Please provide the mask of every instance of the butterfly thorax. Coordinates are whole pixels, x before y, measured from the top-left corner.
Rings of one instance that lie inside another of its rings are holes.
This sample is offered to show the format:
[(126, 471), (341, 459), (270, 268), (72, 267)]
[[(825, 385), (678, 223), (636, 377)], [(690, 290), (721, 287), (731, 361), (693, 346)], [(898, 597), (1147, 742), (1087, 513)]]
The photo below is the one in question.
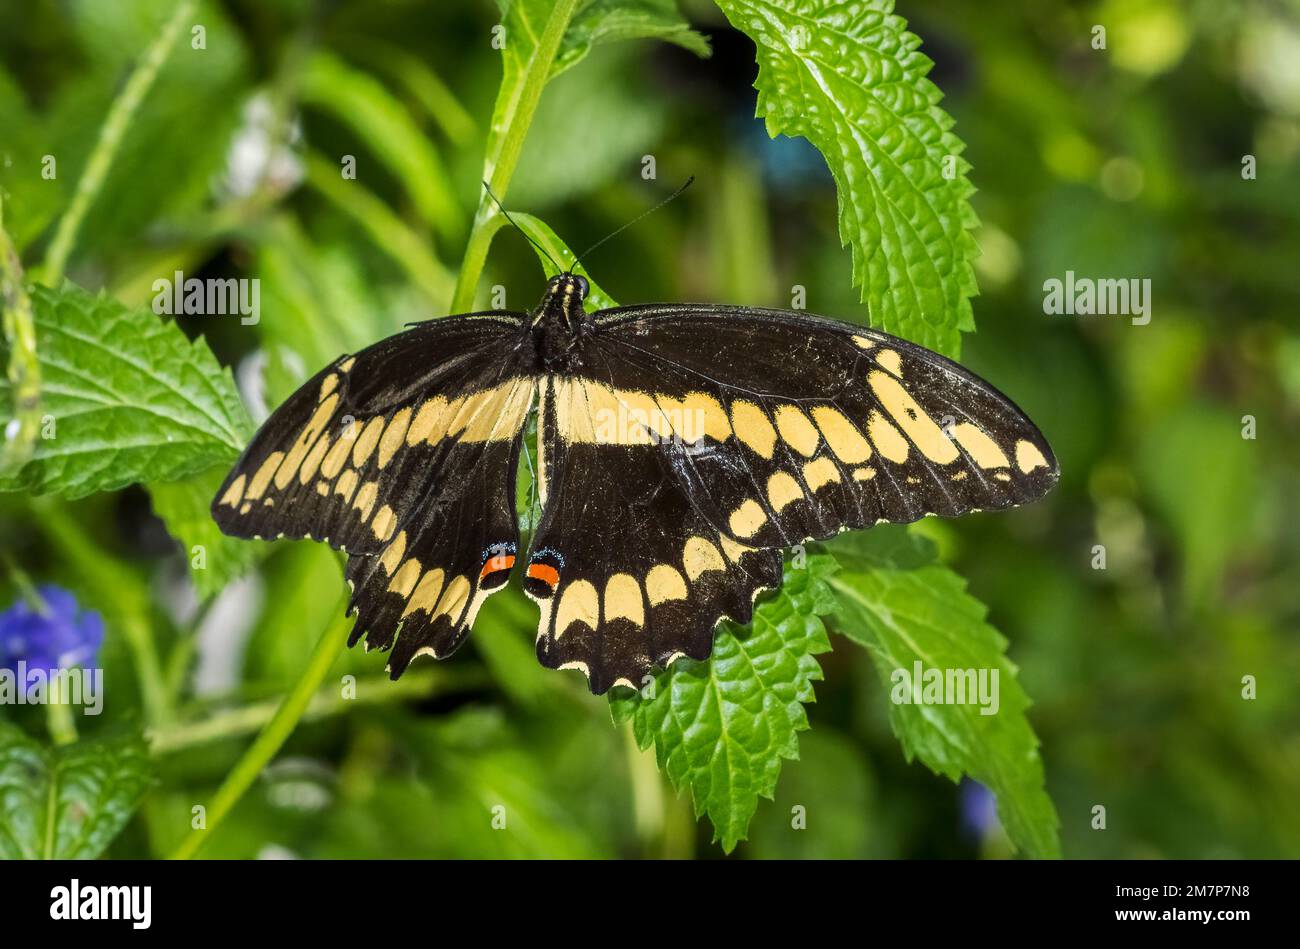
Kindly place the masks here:
[(530, 313), (530, 327), (540, 368), (545, 372), (566, 373), (574, 371), (581, 365), (582, 340), (594, 330), (594, 322), (584, 309), (583, 303), (588, 291), (588, 282), (579, 275), (564, 273), (551, 278), (540, 304)]

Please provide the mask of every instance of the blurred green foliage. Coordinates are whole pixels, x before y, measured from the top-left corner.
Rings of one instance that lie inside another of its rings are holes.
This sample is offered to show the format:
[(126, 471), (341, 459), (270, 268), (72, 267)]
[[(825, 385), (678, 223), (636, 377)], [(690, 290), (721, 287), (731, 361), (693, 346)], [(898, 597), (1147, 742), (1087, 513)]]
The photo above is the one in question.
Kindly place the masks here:
[[(902, 5), (962, 140), (978, 218), (976, 333), (964, 336), (963, 362), (1013, 397), (1045, 431), (1062, 462), (1062, 483), (1045, 501), (1021, 511), (920, 525), (1008, 641), (1060, 821), (1061, 850), (1070, 857), (1300, 856), (1300, 551), (1296, 425), (1300, 412), (1300, 189), (1300, 3), (1127, 0), (1060, 5), (935, 1)], [(448, 309), (476, 208), (502, 64), (491, 38), (500, 11), (486, 1), (455, 4), (208, 0), (198, 6), (206, 48), (194, 50), (187, 30), (138, 111), (79, 234), (66, 274), (134, 311), (148, 307), (159, 275), (260, 278), (262, 321), (186, 316), (175, 323), (232, 367), (255, 420), (328, 359)], [(489, 601), (464, 652), (406, 684), (389, 686), (374, 655), (344, 653), (326, 681), (356, 676), (357, 703), (321, 701), (203, 852), (208, 856), (683, 856), (718, 852), (647, 754), (573, 678), (539, 669), (531, 650), (532, 606), (510, 591)], [(692, 173), (698, 186), (584, 262), (620, 302), (703, 299), (788, 307), (793, 285), (806, 286), (810, 311), (867, 322), (837, 228), (837, 195), (828, 166), (806, 142), (768, 137), (755, 113), (756, 50), (715, 5), (695, 0), (682, 7), (714, 52), (702, 60), (694, 38), (576, 47), (540, 100), (506, 199), (572, 245), (586, 247)], [(333, 556), (312, 544), (257, 545), (246, 578), (195, 589), (170, 526), (195, 519), (180, 481), (166, 494), (134, 487), (75, 500), (0, 492), (0, 546), (28, 575), (66, 586), (105, 616), (106, 715), (77, 722), (93, 738), (141, 717), (159, 739), (156, 782), (110, 856), (169, 854), (306, 660), (337, 604), (339, 576)], [(825, 656), (798, 761), (785, 761), (774, 801), (762, 800), (738, 856), (1005, 856), (1004, 834), (964, 824), (958, 787), (906, 761), (892, 731), (886, 690), (866, 654), (839, 641)], [(0, 6), (0, 185), (5, 227), (27, 267), (41, 262), (116, 93), (174, 5), (164, 0), (41, 2)], [(1119, 318), (1044, 316), (1043, 281), (1065, 275), (1150, 278), (1155, 302), (1149, 326)], [(534, 253), (516, 233), (498, 232), (476, 303), (500, 284), (513, 308), (531, 306), (543, 284)], [(40, 710), (0, 706), (0, 719), (41, 735)], [(355, 158), (358, 187), (338, 188), (344, 156)], [(0, 571), (0, 604), (18, 596), (12, 575)], [(659, 181), (642, 179), (643, 156), (654, 155)], [(790, 828), (794, 807), (807, 809), (806, 830)], [(1243, 699), (1243, 676), (1257, 681), (1257, 698)], [(500, 805), (510, 833), (491, 826)]]

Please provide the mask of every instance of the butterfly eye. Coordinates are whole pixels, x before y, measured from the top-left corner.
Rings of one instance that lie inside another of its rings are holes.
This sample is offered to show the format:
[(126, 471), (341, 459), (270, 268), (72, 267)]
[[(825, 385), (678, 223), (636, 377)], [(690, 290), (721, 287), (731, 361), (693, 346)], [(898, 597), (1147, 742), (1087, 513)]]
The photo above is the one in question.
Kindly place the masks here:
[(580, 275), (574, 275), (573, 278), (579, 294), (583, 299), (589, 294), (589, 283), (586, 278)]

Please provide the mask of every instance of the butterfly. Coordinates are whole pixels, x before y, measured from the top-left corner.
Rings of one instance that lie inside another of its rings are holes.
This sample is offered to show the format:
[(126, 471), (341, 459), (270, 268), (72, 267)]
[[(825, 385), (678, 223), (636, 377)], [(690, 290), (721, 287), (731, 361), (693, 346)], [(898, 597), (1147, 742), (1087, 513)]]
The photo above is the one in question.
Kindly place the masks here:
[[(624, 306), (586, 313), (587, 279), (568, 271), (551, 278), (540, 304), (530, 312), (483, 311), (428, 321), (327, 365), (270, 415), (219, 489), (211, 511), (222, 531), (242, 538), (313, 538), (345, 551), (356, 622), (349, 642), (390, 651), (389, 672), (396, 680), (417, 655), (448, 656), (464, 642), (482, 605), (519, 567), (524, 590), (541, 608), (535, 651), (543, 666), (582, 670), (596, 695), (618, 685), (637, 687), (652, 668), (709, 656), (719, 619), (749, 622), (757, 594), (782, 582), (782, 549), (852, 529), (1019, 505), (1042, 497), (1058, 479), (1058, 463), (1040, 431), (1007, 397), (951, 360), (888, 334), (801, 312), (701, 304)], [(516, 474), (531, 412), (536, 413), (538, 515), (528, 551), (522, 553), (516, 511)]]

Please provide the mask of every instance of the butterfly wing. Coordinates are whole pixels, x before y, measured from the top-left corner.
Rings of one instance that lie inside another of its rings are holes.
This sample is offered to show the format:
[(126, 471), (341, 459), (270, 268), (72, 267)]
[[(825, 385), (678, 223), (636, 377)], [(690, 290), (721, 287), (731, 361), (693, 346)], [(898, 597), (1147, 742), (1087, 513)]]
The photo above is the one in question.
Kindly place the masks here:
[(359, 614), (350, 643), (366, 636), (367, 647), (394, 648), (389, 667), (395, 679), (422, 650), (444, 657), (462, 642), (484, 597), (505, 584), (519, 538), (514, 509), (514, 481), (521, 434), (536, 391), (532, 377), (518, 369), (522, 314), (490, 314), (433, 320), (333, 363), (299, 389), (267, 419), (217, 493), (211, 512), (224, 532), (241, 537), (291, 537), (323, 540), (349, 554), (347, 576), (354, 589), (349, 611)]
[[(825, 319), (780, 311), (708, 306), (649, 306), (603, 311), (585, 347), (580, 376), (544, 381), (551, 404), (543, 421), (547, 476), (567, 486), (574, 466), (590, 507), (579, 510), (564, 486), (542, 521), (528, 568), (547, 555), (564, 558), (539, 630), (538, 655), (546, 665), (586, 667), (594, 691), (631, 680), (677, 654), (706, 655), (719, 616), (748, 620), (747, 603), (756, 590), (780, 581), (775, 550), (883, 521), (908, 523), (922, 516), (1011, 507), (1040, 497), (1057, 481), (1057, 463), (1041, 433), (1009, 399), (952, 361), (897, 338)], [(620, 573), (638, 581), (646, 608), (642, 626), (610, 622), (608, 585)], [(613, 544), (575, 542), (570, 527), (580, 521), (622, 520), (613, 511), (639, 502), (652, 517), (627, 519)], [(651, 586), (673, 591), (672, 610), (655, 612)]]
[(613, 685), (640, 686), (640, 677), (653, 665), (667, 665), (682, 655), (701, 660), (710, 654), (715, 623), (723, 615), (748, 623), (757, 591), (779, 585), (781, 573), (780, 553), (734, 543), (718, 533), (696, 509), (659, 454), (648, 446), (605, 445), (573, 433), (595, 419), (575, 413), (574, 404), (583, 404), (587, 380), (550, 378), (541, 383), (538, 473), (543, 512), (533, 541), (524, 581), (525, 591), (542, 608), (536, 649), (543, 666), (583, 670), (594, 693), (601, 694)]

